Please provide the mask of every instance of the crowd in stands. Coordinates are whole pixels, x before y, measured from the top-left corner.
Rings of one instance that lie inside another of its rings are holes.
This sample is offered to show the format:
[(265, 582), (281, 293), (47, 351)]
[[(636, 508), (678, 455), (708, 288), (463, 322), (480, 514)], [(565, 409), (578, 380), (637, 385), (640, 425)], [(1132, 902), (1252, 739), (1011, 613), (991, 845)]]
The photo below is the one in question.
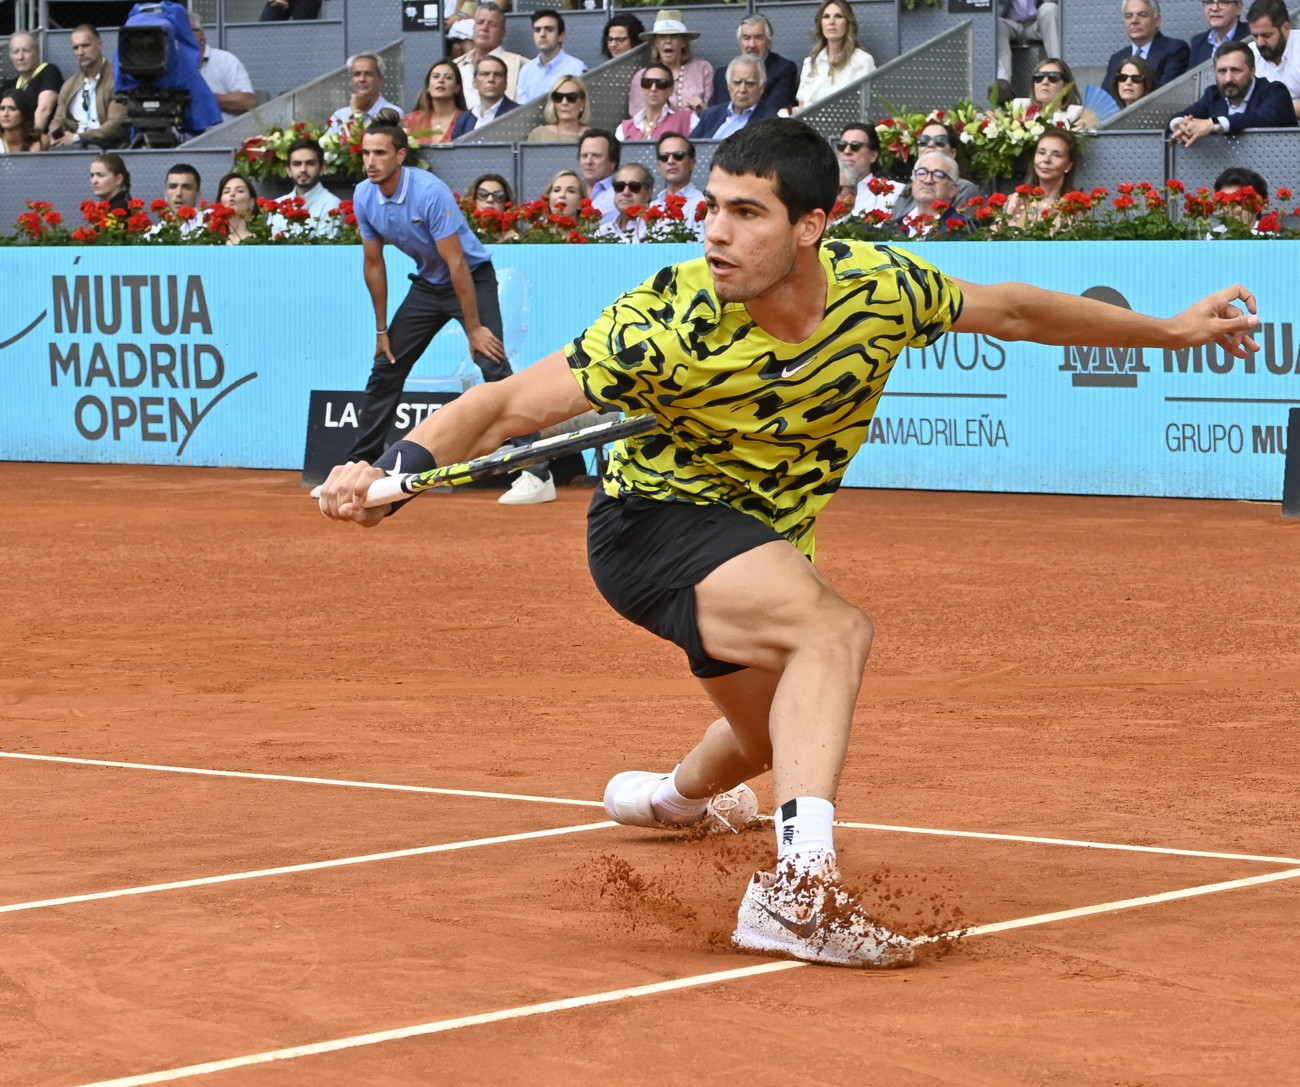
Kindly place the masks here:
[[(641, 43), (649, 44), (649, 61), (630, 76), (624, 119), (612, 132), (592, 128), (588, 60), (567, 52), (565, 15), (549, 8), (529, 15), (535, 56), (527, 57), (504, 48), (506, 25), (502, 5), (466, 0), (453, 6), (447, 56), (430, 66), (412, 110), (405, 112), (385, 94), (385, 69), (378, 54), (349, 57), (350, 99), (329, 117), (328, 128), (353, 138), (365, 125), (392, 114), (417, 149), (450, 143), (531, 101), (543, 104), (528, 141), (575, 144), (577, 166), (556, 176), (542, 196), (559, 214), (572, 217), (587, 199), (600, 218), (600, 235), (633, 242), (645, 236), (645, 222), (633, 210), (681, 195), (691, 212), (703, 197), (693, 179), (697, 139), (719, 140), (761, 118), (796, 114), (875, 70), (875, 60), (859, 43), (857, 19), (845, 0), (824, 0), (812, 19), (810, 52), (799, 63), (776, 52), (771, 22), (760, 13), (738, 19), (735, 57), (718, 68), (691, 52), (698, 35), (679, 9), (660, 9), (648, 27), (635, 15), (620, 12), (606, 23), (594, 66), (619, 57)], [(1300, 62), (1284, 0), (1254, 0), (1243, 16), (1243, 0), (1202, 0), (1207, 28), (1187, 43), (1162, 34), (1159, 0), (1122, 0), (1122, 30), (1129, 43), (1110, 56), (1103, 88), (1121, 107), (1130, 106), (1196, 64), (1211, 62), (1216, 83), (1169, 120), (1169, 137), (1185, 145), (1254, 127), (1293, 127), (1300, 112)], [(108, 152), (128, 145), (131, 129), (124, 105), (114, 95), (114, 70), (97, 29), (83, 24), (70, 36), (79, 71), (65, 80), (55, 65), (41, 61), (34, 37), (18, 32), (8, 43), (17, 80), (0, 91), (0, 154), (79, 146), (103, 152), (90, 167), (93, 198), (123, 207), (130, 199), (129, 177), (121, 158)], [(1035, 145), (1025, 184), (1036, 195), (1011, 199), (1006, 212), (1014, 222), (1031, 221), (1069, 192), (1081, 150), (1075, 132), (1090, 126), (1076, 78), (1061, 53), (1060, 10), (1055, 0), (1002, 0), (997, 41), (998, 79), (989, 100), (1041, 118), (1052, 127)], [(915, 139), (915, 158), (894, 186), (884, 183), (877, 130), (870, 124), (850, 124), (838, 138), (844, 206), (853, 217), (887, 218), (907, 231), (935, 205), (964, 208), (980, 191), (962, 172), (963, 142), (954, 127), (937, 119), (923, 127)], [(253, 86), (237, 56), (209, 45), (200, 17), (190, 14), (202, 74), (227, 120), (255, 105)], [(320, 145), (307, 138), (291, 147), (288, 168), (313, 230), (336, 231), (335, 198), (319, 183), (324, 160)], [(1029, 96), (1017, 98), (1010, 92), (1011, 48), (1016, 41), (1039, 41), (1050, 55), (1034, 69)], [(225, 178), (213, 196), (242, 219), (259, 213), (253, 180), (238, 174)], [(316, 18), (320, 0), (268, 0), (262, 19)], [(508, 183), (487, 174), (472, 186), (473, 201), (516, 203)], [(658, 177), (636, 163), (620, 164), (622, 142), (655, 142)], [(237, 225), (230, 232), (232, 244), (250, 236)]]

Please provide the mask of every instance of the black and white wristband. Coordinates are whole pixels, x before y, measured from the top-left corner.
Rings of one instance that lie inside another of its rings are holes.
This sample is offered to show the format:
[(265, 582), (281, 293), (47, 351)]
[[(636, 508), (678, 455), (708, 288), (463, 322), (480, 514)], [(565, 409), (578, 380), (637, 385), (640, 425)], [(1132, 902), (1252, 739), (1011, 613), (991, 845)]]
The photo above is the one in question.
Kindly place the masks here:
[[(400, 475), (420, 473), (437, 468), (436, 460), (431, 452), (417, 443), (406, 439), (401, 439), (388, 448), (372, 465), (388, 474)], [(412, 499), (406, 498), (392, 504), (387, 515), (391, 516)]]

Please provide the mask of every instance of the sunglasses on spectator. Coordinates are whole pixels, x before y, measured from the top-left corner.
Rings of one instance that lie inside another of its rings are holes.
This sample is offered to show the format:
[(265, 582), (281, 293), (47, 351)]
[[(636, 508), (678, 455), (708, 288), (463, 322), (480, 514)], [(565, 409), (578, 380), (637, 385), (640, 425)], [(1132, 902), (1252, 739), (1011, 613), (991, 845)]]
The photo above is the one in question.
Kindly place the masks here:
[(576, 103), (583, 97), (582, 92), (575, 91), (567, 92), (553, 91), (550, 95), (550, 100), (554, 103)]
[(669, 79), (642, 77), (640, 86), (644, 89), (651, 89), (668, 90), (673, 86), (673, 82)]
[(507, 193), (503, 190), (479, 188), (476, 192), (476, 199), (482, 202), (498, 202), (505, 203), (507, 199)]
[(1034, 83), (1045, 82), (1055, 84), (1063, 82), (1065, 78), (1063, 73), (1059, 72), (1042, 71), (1038, 71), (1033, 74), (1032, 79)]
[(688, 152), (684, 151), (675, 151), (671, 152), (661, 152), (656, 155), (659, 162), (667, 162), (669, 161), (680, 162), (688, 157)]
[(1117, 83), (1145, 83), (1145, 77), (1139, 73), (1127, 73), (1119, 72), (1116, 77)]
[(935, 135), (921, 135), (917, 137), (916, 142), (918, 147), (949, 147), (949, 139), (946, 133), (942, 133)]
[(81, 107), (84, 113), (89, 111), (91, 95), (88, 87), (83, 86), (81, 93)]
[(929, 180), (938, 182), (949, 181), (950, 177), (945, 171), (937, 169), (915, 168), (912, 174), (913, 179), (923, 181)]
[(644, 183), (639, 181), (614, 181), (612, 184), (613, 190), (617, 193), (621, 193), (625, 191), (629, 191), (634, 194), (638, 194), (646, 187)]
[(858, 152), (868, 145), (865, 141), (854, 140), (850, 141), (842, 140), (837, 140), (835, 143), (836, 150), (841, 153), (848, 151), (854, 153)]

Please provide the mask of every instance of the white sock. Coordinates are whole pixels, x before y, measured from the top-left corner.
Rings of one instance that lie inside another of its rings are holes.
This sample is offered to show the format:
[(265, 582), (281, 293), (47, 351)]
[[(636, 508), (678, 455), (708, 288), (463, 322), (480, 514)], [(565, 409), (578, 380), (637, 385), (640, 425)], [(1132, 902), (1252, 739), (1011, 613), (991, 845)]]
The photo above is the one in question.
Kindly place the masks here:
[(651, 803), (652, 814), (663, 823), (692, 823), (697, 821), (705, 814), (709, 798), (701, 799), (686, 798), (679, 793), (675, 785), (675, 776), (680, 767), (680, 763), (667, 778), (659, 784), (652, 796)]
[(779, 808), (775, 821), (778, 851), (778, 864), (785, 862), (791, 863), (797, 873), (817, 866), (827, 860), (834, 864), (833, 822), (835, 805), (823, 798), (803, 796), (787, 801)]

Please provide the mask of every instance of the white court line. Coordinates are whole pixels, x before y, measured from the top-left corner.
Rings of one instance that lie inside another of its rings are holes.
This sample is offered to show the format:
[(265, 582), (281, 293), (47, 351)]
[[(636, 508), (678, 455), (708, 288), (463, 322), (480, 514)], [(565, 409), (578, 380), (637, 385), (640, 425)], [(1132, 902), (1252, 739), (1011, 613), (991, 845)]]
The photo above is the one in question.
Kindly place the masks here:
[(0, 758), (51, 762), (87, 766), (143, 770), (243, 779), (316, 784), (378, 790), (517, 801), (576, 806), (603, 807), (602, 801), (557, 798), (533, 795), (367, 782), (349, 780), (161, 765), (7, 752), (0, 752)]
[[(394, 784), (365, 782), (342, 779), (297, 776), (88, 759), (24, 753), (0, 752), (0, 758), (42, 761), (77, 765), (144, 770), (246, 779), (326, 785), (368, 789), (578, 806), (604, 807), (601, 801)], [(1281, 864), (1300, 864), (1299, 858), (1169, 848), (1044, 837), (844, 821), (835, 821), (839, 827), (928, 835), (1011, 841), (1083, 848)], [(759, 816), (770, 823), (772, 816)]]
[(544, 838), (613, 827), (618, 825), (611, 821), (592, 823), (455, 842), (264, 869), (70, 896), (0, 905), (0, 914), (9, 913), (174, 890), (184, 889), (382, 861), (441, 853), (478, 847)]
[[(141, 1087), (255, 1065), (407, 1039), (476, 1026), (602, 1004), (806, 967), (807, 963), (784, 961), (764, 964), (524, 1006), (337, 1039), (88, 1084), (83, 1087)], [(1300, 867), (1291, 870), (1108, 903), (1000, 922), (962, 930), (963, 938), (1053, 922), (1300, 877)], [(918, 943), (945, 939), (939, 936), (921, 939)]]

